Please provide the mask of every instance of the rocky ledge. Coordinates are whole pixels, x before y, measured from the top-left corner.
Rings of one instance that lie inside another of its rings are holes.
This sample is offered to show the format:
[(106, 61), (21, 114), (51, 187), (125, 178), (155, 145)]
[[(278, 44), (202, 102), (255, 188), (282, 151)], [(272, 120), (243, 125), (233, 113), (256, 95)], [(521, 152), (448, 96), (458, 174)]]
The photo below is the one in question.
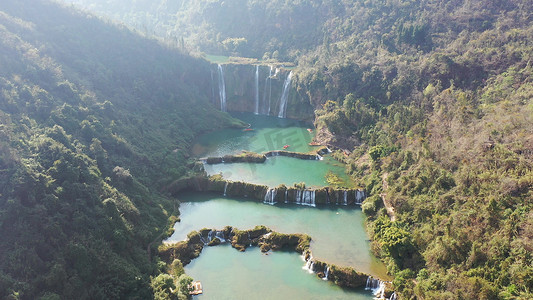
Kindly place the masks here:
[(287, 186), (283, 185), (273, 188), (267, 186), (237, 181), (229, 181), (224, 179), (219, 175), (209, 176), (211, 177), (199, 176), (186, 178), (176, 181), (167, 187), (166, 191), (172, 194), (177, 194), (182, 191), (189, 190), (204, 192), (212, 192), (219, 193), (226, 196), (241, 197), (254, 201), (258, 201), (271, 204), (280, 203), (292, 203), (311, 206), (315, 206), (318, 204), (357, 205), (361, 204), (366, 197), (365, 191), (361, 189), (352, 189), (325, 187), (317, 188), (307, 188), (301, 185)]
[(368, 287), (375, 288), (379, 286), (383, 286), (383, 294), (391, 294), (390, 283), (381, 281), (373, 278), (370, 275), (359, 272), (350, 267), (342, 267), (314, 259), (310, 250), (311, 237), (305, 234), (286, 234), (275, 232), (265, 226), (261, 225), (249, 230), (241, 230), (228, 226), (221, 230), (204, 228), (199, 231), (194, 231), (190, 233), (185, 241), (169, 244), (164, 244), (159, 247), (159, 257), (168, 264), (171, 264), (175, 259), (179, 259), (183, 265), (189, 264), (191, 260), (199, 256), (204, 246), (216, 246), (223, 243), (229, 243), (234, 248), (240, 251), (245, 251), (248, 247), (255, 246), (259, 247), (262, 252), (275, 251), (281, 250), (292, 251), (302, 254), (306, 262), (306, 268), (314, 273), (320, 278), (330, 280), (340, 287), (347, 288), (355, 288)]
[(265, 155), (247, 151), (243, 151), (241, 154), (231, 155), (226, 155), (222, 157), (210, 157), (199, 159), (208, 164), (232, 163), (264, 163), (267, 158)]
[(310, 153), (290, 152), (292, 151), (279, 150), (269, 151), (262, 154), (246, 151), (242, 151), (242, 153), (233, 155), (227, 155), (220, 157), (211, 157), (201, 158), (200, 161), (209, 164), (234, 163), (264, 163), (268, 157), (281, 156), (289, 157), (306, 160), (318, 160), (322, 159), (322, 155), (330, 153), (330, 150), (326, 147), (322, 147), (317, 150)]

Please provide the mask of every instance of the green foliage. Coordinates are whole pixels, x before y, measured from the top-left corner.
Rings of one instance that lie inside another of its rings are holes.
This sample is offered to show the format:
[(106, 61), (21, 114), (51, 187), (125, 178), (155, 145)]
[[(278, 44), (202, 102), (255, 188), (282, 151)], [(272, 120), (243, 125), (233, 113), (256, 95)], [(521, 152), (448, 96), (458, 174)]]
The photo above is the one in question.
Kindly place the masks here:
[(154, 299), (158, 300), (177, 299), (174, 290), (176, 290), (176, 286), (174, 282), (174, 278), (170, 275), (166, 274), (161, 274), (156, 277), (152, 279), (150, 285), (153, 291)]
[(170, 274), (171, 274), (176, 277), (179, 277), (184, 274), (184, 270), (182, 262), (178, 259), (174, 259), (174, 260), (170, 265)]
[(334, 187), (341, 187), (346, 185), (343, 179), (337, 175), (330, 171), (328, 171), (325, 176), (327, 182), (329, 186)]
[(210, 73), (209, 64), (164, 47), (121, 28), (107, 24), (93, 17), (47, 1), (31, 1), (1, 2), (0, 7), (0, 84), (0, 227), (2, 234), (0, 246), (0, 299), (16, 294), (19, 299), (78, 299), (152, 299), (149, 277), (157, 267), (146, 250), (165, 228), (169, 212), (173, 212), (174, 200), (160, 193), (167, 184), (188, 173), (187, 151), (193, 138), (198, 134), (217, 127), (231, 124), (231, 120), (208, 105), (210, 94), (195, 84)]
[(190, 291), (192, 291), (191, 283), (193, 282), (193, 279), (189, 276), (185, 274), (183, 274), (179, 276), (178, 281), (179, 285), (179, 289), (182, 294), (188, 295)]

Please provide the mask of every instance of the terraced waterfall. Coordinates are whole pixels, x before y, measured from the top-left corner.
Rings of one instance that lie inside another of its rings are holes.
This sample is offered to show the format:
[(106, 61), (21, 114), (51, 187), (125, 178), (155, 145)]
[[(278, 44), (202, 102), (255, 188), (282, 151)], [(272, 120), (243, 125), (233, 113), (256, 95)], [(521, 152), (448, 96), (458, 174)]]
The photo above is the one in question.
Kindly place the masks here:
[[(226, 244), (215, 247), (205, 247), (199, 258), (193, 259), (185, 268), (187, 273), (203, 284), (203, 295), (195, 296), (204, 299), (239, 298), (252, 299), (277, 299), (281, 298), (306, 299), (371, 299), (382, 284), (372, 281), (357, 288), (343, 289), (329, 280), (332, 266), (350, 267), (357, 271), (388, 281), (384, 265), (372, 255), (367, 235), (364, 230), (364, 217), (359, 207), (365, 196), (364, 191), (358, 190), (344, 173), (344, 168), (329, 156), (314, 154), (300, 158), (279, 155), (280, 151), (291, 153), (315, 153), (318, 147), (309, 145), (314, 135), (311, 125), (293, 120), (251, 113), (231, 113), (250, 125), (249, 130), (239, 129), (225, 129), (199, 137), (193, 149), (193, 154), (200, 158), (238, 156), (243, 150), (268, 154), (265, 161), (256, 163), (242, 162), (209, 164), (205, 163), (204, 167), (209, 175), (218, 175), (224, 183), (209, 190), (214, 192), (188, 192), (179, 194), (180, 206), (180, 222), (175, 223), (173, 235), (165, 242), (170, 243), (186, 240), (189, 233), (204, 228), (214, 228), (202, 238), (206, 246), (216, 239)], [(242, 230), (253, 228), (257, 225), (264, 225), (276, 232), (289, 234), (296, 233), (307, 233), (312, 239), (310, 246), (311, 255), (302, 256), (293, 252), (269, 252), (262, 254), (258, 247), (248, 247), (243, 254), (229, 246), (231, 239), (221, 231), (228, 225)], [(346, 187), (340, 190), (329, 188), (326, 178), (327, 174), (334, 174), (345, 181)], [(249, 185), (250, 191), (242, 190), (243, 185)]]

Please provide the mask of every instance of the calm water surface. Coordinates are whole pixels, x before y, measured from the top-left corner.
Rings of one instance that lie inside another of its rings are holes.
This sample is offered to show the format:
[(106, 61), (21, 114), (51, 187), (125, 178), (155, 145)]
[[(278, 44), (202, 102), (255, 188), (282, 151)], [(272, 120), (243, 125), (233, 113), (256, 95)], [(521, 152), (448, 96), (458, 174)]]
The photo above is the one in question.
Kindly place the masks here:
[(313, 129), (312, 125), (300, 121), (288, 119), (283, 119), (271, 116), (257, 115), (250, 113), (231, 113), (231, 115), (251, 125), (251, 131), (245, 131), (242, 129), (229, 129), (219, 130), (199, 137), (193, 148), (193, 154), (199, 157), (208, 156), (222, 156), (228, 154), (237, 154), (243, 150), (261, 153), (274, 150), (283, 150), (284, 145), (289, 145), (286, 151), (301, 152), (307, 152), (318, 149), (316, 147), (308, 145), (314, 136), (314, 132), (310, 133), (307, 129)]
[[(241, 119), (250, 124), (253, 131), (244, 131), (240, 129), (227, 129), (218, 131), (199, 137), (193, 149), (194, 154), (199, 157), (216, 156), (239, 153), (243, 150), (261, 153), (273, 150), (282, 150), (284, 145), (290, 145), (289, 151), (306, 153), (312, 151), (316, 151), (317, 147), (307, 145), (311, 141), (314, 134), (306, 130), (313, 127), (299, 121), (268, 116), (264, 116), (247, 113), (232, 113), (232, 115)], [(326, 155), (322, 160), (304, 160), (288, 157), (269, 157), (266, 162), (261, 164), (249, 163), (241, 163), (205, 165), (205, 169), (209, 175), (222, 174), (225, 179), (236, 181), (242, 181), (274, 187), (283, 184), (291, 186), (296, 183), (304, 182), (308, 187), (315, 186), (320, 187), (327, 186), (326, 175), (329, 171), (343, 179), (345, 187), (355, 187), (345, 171), (345, 166), (341, 163)]]
[(181, 221), (174, 225), (175, 233), (166, 241), (168, 242), (184, 240), (189, 232), (203, 228), (213, 228), (220, 229), (228, 225), (241, 229), (250, 229), (258, 225), (264, 225), (276, 231), (284, 233), (306, 233), (312, 237), (311, 249), (315, 258), (341, 266), (350, 266), (358, 270), (385, 279), (386, 273), (384, 265), (371, 254), (368, 238), (364, 229), (364, 216), (359, 208), (348, 208), (341, 206), (330, 205), (317, 208), (287, 204), (277, 204), (273, 206), (261, 203), (224, 197), (219, 195), (204, 193), (187, 193), (178, 197), (182, 203), (180, 207)]
[(257, 247), (248, 248), (245, 252), (239, 252), (227, 244), (214, 247), (205, 247), (200, 258), (194, 260), (185, 267), (186, 273), (197, 280), (201, 280), (203, 287), (203, 294), (193, 298), (202, 299), (276, 299), (338, 299), (367, 300), (372, 298), (369, 291), (359, 290), (351, 291), (343, 290), (331, 282), (322, 280), (302, 268), (303, 262), (302, 258), (297, 254), (285, 252), (277, 252), (266, 255), (261, 253)]

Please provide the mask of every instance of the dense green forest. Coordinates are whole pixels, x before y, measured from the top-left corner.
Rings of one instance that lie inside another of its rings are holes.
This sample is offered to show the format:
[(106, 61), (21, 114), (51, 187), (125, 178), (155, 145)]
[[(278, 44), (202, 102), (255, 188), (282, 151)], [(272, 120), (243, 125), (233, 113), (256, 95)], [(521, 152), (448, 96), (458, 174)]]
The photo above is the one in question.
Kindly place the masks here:
[[(94, 298), (149, 298), (173, 279), (161, 274), (150, 289), (150, 275), (158, 274), (158, 266), (149, 261), (146, 248), (164, 229), (175, 204), (160, 188), (192, 169), (187, 159), (191, 139), (197, 133), (233, 122), (208, 106), (209, 66), (203, 60), (191, 58), (182, 53), (226, 54), (296, 62), (293, 88), (316, 108), (318, 139), (341, 150), (333, 155), (346, 162), (348, 171), (371, 195), (362, 205), (375, 252), (387, 263), (395, 289), (402, 299), (533, 299), (533, 65), (533, 13), (531, 0), (485, 1), (478, 0), (366, 1), (344, 0), (299, 1), (231, 0), (170, 1), (64, 0), (105, 16), (109, 22), (41, 1), (20, 0), (0, 4), (0, 126), (0, 230), (0, 296), (25, 299)], [(147, 40), (110, 22), (120, 21), (157, 40)]]
[(154, 239), (167, 230), (169, 214), (176, 213), (174, 201), (162, 191), (162, 187), (189, 172), (188, 152), (192, 138), (200, 132), (232, 124), (230, 118), (206, 104), (209, 96), (199, 84), (209, 76), (209, 64), (161, 46), (158, 42), (142, 38), (128, 30), (101, 21), (94, 17), (44, 1), (1, 1), (0, 6), (0, 229), (0, 299), (148, 299), (153, 298), (149, 275), (158, 274), (158, 266), (149, 259), (147, 248)]

